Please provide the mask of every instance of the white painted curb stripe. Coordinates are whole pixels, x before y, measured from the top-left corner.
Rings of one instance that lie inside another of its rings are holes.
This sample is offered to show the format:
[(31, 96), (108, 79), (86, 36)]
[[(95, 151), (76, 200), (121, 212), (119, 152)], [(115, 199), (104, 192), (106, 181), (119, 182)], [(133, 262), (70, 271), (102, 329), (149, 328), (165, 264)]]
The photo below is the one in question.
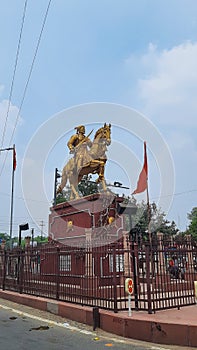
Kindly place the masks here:
[(73, 331), (77, 331), (84, 334), (90, 335), (94, 335), (94, 333), (89, 331), (78, 328), (74, 326), (72, 326), (67, 323), (62, 323), (54, 321), (47, 319), (46, 319), (36, 316), (20, 311), (16, 309), (11, 308), (4, 305), (0, 304), (0, 308), (11, 311), (20, 315), (23, 316), (40, 321), (46, 323), (51, 324), (49, 325), (54, 325), (59, 327), (66, 328)]
[[(58, 322), (32, 315), (25, 312), (20, 311), (16, 309), (8, 307), (4, 305), (0, 304), (0, 308), (11, 311), (22, 316), (23, 316), (40, 321), (49, 324), (47, 325), (52, 325), (64, 328), (84, 334), (89, 335), (96, 337), (97, 336), (96, 333), (91, 332), (84, 329), (81, 329), (77, 327), (69, 325), (67, 322), (63, 323)], [(106, 337), (108, 341), (112, 341), (116, 343), (120, 343), (125, 344), (123, 343), (128, 343), (129, 339), (125, 340), (101, 336), (99, 334), (99, 338), (102, 339), (106, 339)], [(169, 348), (165, 348), (159, 347), (150, 346), (150, 350), (170, 350)], [(135, 344), (134, 340), (132, 339), (133, 340), (130, 339), (132, 345)], [(146, 346), (148, 350), (149, 346), (147, 344), (143, 346)], [(139, 343), (138, 346), (140, 346)]]

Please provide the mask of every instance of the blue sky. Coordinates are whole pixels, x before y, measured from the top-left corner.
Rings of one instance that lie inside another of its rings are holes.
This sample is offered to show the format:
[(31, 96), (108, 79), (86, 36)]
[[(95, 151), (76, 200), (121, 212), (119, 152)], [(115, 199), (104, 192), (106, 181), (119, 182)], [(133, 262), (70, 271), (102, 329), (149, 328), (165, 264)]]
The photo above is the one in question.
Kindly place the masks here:
[[(159, 0), (123, 1), (74, 1), (52, 0), (41, 42), (13, 141), (16, 145), (17, 153), (17, 170), (15, 176), (14, 234), (17, 234), (18, 224), (25, 221), (36, 227), (40, 221), (44, 220), (47, 231), (47, 213), (39, 216), (39, 204), (35, 223), (26, 210), (21, 185), (21, 167), (28, 143), (42, 123), (47, 122), (54, 114), (76, 105), (94, 102), (106, 102), (124, 105), (135, 109), (144, 115), (158, 129), (169, 148), (172, 155), (175, 169), (175, 193), (172, 206), (168, 213), (168, 219), (174, 219), (180, 228), (184, 230), (188, 223), (187, 214), (196, 204), (196, 171), (197, 167), (196, 116), (197, 104), (196, 100), (197, 80), (196, 66), (197, 54), (197, 4), (195, 0), (164, 1)], [(28, 0), (26, 15), (8, 122), (3, 146), (8, 147), (29, 71), (48, 2), (48, 0), (36, 1)], [(0, 137), (2, 136), (19, 34), (24, 2), (20, 0), (12, 1), (1, 1), (0, 8), (1, 17), (0, 26), (0, 116), (1, 120)], [(0, 198), (4, 205), (0, 215), (0, 231), (9, 231), (9, 224), (11, 157), (9, 153), (0, 181)], [(68, 155), (66, 144), (67, 140), (63, 138), (57, 149), (57, 156), (55, 147), (46, 167), (46, 175), (49, 200), (53, 192), (53, 172), (57, 157), (57, 167), (61, 166)], [(129, 147), (133, 149), (139, 159), (139, 166), (133, 176), (131, 186), (135, 187), (137, 176), (143, 156), (141, 143), (132, 138), (133, 143)], [(154, 184), (158, 187), (156, 176), (156, 167), (150, 151), (150, 161), (152, 166), (149, 177), (151, 191), (150, 196), (155, 197)], [(66, 120), (62, 126), (62, 135), (69, 132)], [(119, 135), (119, 142), (129, 142), (126, 137)], [(94, 115), (89, 122), (97, 122), (98, 116)], [(0, 155), (0, 166), (3, 162), (5, 153)], [(116, 119), (117, 124), (121, 125), (121, 120)], [(114, 137), (118, 135), (114, 130)]]

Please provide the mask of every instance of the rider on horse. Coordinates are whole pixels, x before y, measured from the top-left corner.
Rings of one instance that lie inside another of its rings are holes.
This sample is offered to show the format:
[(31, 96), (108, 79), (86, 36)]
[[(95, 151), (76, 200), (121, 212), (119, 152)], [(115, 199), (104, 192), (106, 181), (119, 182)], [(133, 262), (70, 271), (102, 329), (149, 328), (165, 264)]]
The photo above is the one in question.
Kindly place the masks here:
[(57, 190), (57, 194), (62, 192), (63, 189), (66, 185), (67, 181), (69, 181), (71, 189), (71, 194), (70, 199), (79, 198), (79, 193), (78, 195), (77, 188), (78, 184), (81, 180), (84, 175), (93, 174), (98, 174), (99, 176), (96, 182), (102, 183), (103, 190), (106, 190), (106, 186), (104, 174), (105, 165), (107, 160), (106, 151), (111, 142), (111, 124), (107, 125), (105, 122), (104, 126), (98, 129), (95, 134), (93, 142), (92, 143), (89, 137), (92, 131), (85, 137), (85, 127), (82, 125), (76, 127), (76, 134), (71, 137), (67, 144), (70, 151), (70, 153), (74, 153), (74, 157), (69, 159), (69, 160), (62, 170), (62, 175), (61, 182)]
[(90, 148), (92, 145), (92, 141), (88, 138), (90, 137), (85, 136), (85, 128), (84, 124), (79, 126), (75, 127), (76, 131), (76, 134), (72, 136), (71, 137), (67, 144), (68, 147), (70, 151), (70, 153), (74, 153), (75, 164), (76, 164), (78, 171), (86, 164), (89, 162), (90, 158), (88, 154), (88, 147)]

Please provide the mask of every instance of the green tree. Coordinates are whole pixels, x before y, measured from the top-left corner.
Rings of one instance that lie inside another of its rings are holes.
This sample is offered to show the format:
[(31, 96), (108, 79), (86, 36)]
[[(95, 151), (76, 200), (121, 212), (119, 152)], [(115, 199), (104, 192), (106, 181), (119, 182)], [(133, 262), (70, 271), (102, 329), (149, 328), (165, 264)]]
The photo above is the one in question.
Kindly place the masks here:
[[(139, 204), (137, 204), (137, 210), (136, 214), (133, 218), (133, 223), (134, 231), (144, 239), (148, 239), (148, 231), (150, 230), (151, 233), (153, 237), (156, 236), (157, 232), (162, 232), (166, 238), (170, 237), (171, 236), (175, 236), (178, 232), (179, 231), (174, 221), (171, 222), (166, 219), (166, 215), (160, 208), (159, 210), (154, 202), (150, 204), (149, 209), (146, 204), (147, 203), (143, 202)], [(149, 224), (149, 220), (150, 222), (150, 227)]]
[(3, 240), (7, 240), (5, 241), (9, 240), (9, 235), (6, 233), (0, 233), (0, 239)]
[(62, 191), (62, 193), (59, 193), (56, 198), (56, 204), (62, 203), (68, 201), (70, 198), (70, 189), (67, 189), (67, 191), (65, 190)]
[(39, 236), (35, 236), (37, 237), (34, 237), (34, 241), (37, 241), (38, 245), (40, 243), (48, 243), (48, 237)]
[(81, 196), (86, 196), (96, 193), (100, 192), (98, 190), (98, 184), (95, 182), (90, 179), (92, 179), (91, 175), (84, 175), (81, 181), (78, 185), (79, 192), (83, 195)]
[(192, 235), (191, 236), (197, 241), (197, 207), (194, 207), (191, 211), (187, 216), (190, 221), (190, 223), (187, 231), (185, 232)]
[[(78, 185), (78, 191), (79, 195), (84, 196), (82, 197), (87, 196), (99, 192), (99, 185), (95, 182), (91, 180), (91, 175), (84, 175), (81, 181)], [(58, 194), (56, 200), (56, 204), (62, 203), (70, 200), (70, 197), (71, 191), (70, 187), (67, 187), (66, 190), (63, 190), (62, 193)]]

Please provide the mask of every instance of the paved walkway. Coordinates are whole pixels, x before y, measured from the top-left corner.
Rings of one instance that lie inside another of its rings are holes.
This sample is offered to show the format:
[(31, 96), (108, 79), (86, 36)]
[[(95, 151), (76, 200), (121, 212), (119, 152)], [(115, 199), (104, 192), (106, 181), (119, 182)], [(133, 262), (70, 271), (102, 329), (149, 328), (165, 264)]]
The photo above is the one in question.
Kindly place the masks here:
[[(193, 347), (197, 347), (197, 305), (183, 307), (179, 310), (175, 309), (166, 310), (162, 311), (158, 311), (154, 314), (149, 314), (146, 312), (136, 311), (132, 311), (132, 315), (128, 317), (128, 312), (120, 312), (116, 314), (110, 311), (99, 310), (100, 320), (100, 328), (105, 331), (121, 336), (160, 344), (176, 345)], [(47, 311), (66, 318), (89, 325), (93, 325), (93, 315), (92, 308), (58, 301), (44, 298), (36, 297), (30, 295), (20, 294), (13, 292), (0, 290), (0, 297), (14, 302), (36, 308), (40, 310)]]
[[(140, 312), (133, 311), (132, 313), (132, 317), (133, 317), (137, 320), (151, 320), (157, 322), (163, 322), (177, 324), (187, 325), (189, 324), (197, 327), (197, 305), (194, 305), (190, 306), (186, 306), (181, 308), (180, 310), (176, 309), (170, 309), (161, 311), (157, 311), (155, 314), (151, 314), (151, 315), (146, 312), (144, 312), (138, 311)], [(124, 314), (128, 315), (128, 313), (126, 312), (121, 312), (121, 314), (126, 315)]]

